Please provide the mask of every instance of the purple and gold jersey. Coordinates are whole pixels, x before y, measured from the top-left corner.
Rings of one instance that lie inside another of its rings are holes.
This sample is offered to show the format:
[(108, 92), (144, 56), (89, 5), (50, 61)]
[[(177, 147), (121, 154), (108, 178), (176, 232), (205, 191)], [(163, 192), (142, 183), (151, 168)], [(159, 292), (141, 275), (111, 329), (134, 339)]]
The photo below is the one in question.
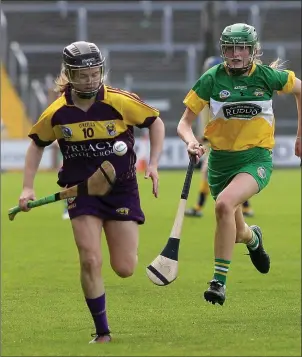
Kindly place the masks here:
[[(159, 115), (159, 111), (140, 100), (138, 96), (129, 92), (103, 85), (97, 95), (95, 102), (86, 112), (75, 106), (72, 100), (70, 88), (64, 94), (52, 103), (42, 114), (37, 122), (30, 131), (29, 136), (38, 146), (45, 147), (57, 139), (63, 156), (63, 166), (59, 174), (59, 186), (64, 186), (78, 183), (93, 174), (103, 161), (107, 160), (111, 162), (115, 168), (119, 182), (118, 186), (123, 185), (122, 182), (129, 181), (135, 183), (135, 168), (136, 156), (134, 150), (133, 126), (141, 128), (149, 127)], [(119, 140), (124, 141), (128, 147), (127, 153), (123, 156), (116, 156), (112, 149), (114, 143)]]
[(239, 151), (255, 147), (261, 147), (269, 149), (273, 148), (274, 144), (274, 136), (275, 120), (272, 103), (272, 98), (275, 91), (286, 93), (292, 92), (295, 80), (295, 72), (289, 71), (277, 70), (265, 65), (254, 64), (248, 76), (228, 76), (223, 63), (213, 67), (204, 73), (189, 92), (184, 100), (184, 104), (197, 115), (205, 106), (209, 106), (209, 121), (206, 126), (204, 134), (205, 138), (209, 140), (211, 147), (216, 150)]

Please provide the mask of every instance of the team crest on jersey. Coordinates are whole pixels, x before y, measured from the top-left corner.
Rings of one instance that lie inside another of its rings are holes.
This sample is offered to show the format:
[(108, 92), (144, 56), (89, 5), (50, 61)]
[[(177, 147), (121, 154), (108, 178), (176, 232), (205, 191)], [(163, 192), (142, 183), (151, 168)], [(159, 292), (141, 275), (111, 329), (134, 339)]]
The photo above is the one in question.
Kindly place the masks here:
[(264, 95), (264, 90), (260, 88), (257, 88), (254, 93), (255, 96), (259, 97), (263, 97)]
[(130, 210), (131, 209), (124, 207), (116, 209), (116, 212), (122, 215), (128, 215)]
[(116, 132), (116, 127), (114, 122), (109, 122), (109, 123), (105, 125), (107, 131), (110, 136), (112, 136), (116, 135), (117, 131)]
[(72, 198), (68, 198), (67, 201), (68, 204), (72, 204), (76, 198), (77, 197), (70, 197)]
[(263, 179), (266, 178), (266, 172), (264, 168), (262, 167), (258, 167), (257, 172), (258, 176)]
[(69, 127), (65, 126), (61, 126), (61, 130), (64, 138), (66, 139), (70, 139), (72, 136), (72, 131)]
[(226, 90), (222, 90), (219, 94), (220, 99), (224, 99), (230, 96), (231, 94), (230, 92)]

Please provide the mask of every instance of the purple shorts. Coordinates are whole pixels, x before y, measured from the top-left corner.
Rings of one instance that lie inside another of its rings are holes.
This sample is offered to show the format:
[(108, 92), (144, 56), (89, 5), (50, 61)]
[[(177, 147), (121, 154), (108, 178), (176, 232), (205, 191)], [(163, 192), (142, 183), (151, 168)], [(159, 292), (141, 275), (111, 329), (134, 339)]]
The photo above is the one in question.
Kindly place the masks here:
[(139, 224), (143, 224), (145, 220), (145, 216), (140, 207), (140, 201), (137, 183), (133, 184), (133, 181), (131, 185), (115, 186), (113, 190), (107, 195), (102, 197), (94, 196), (85, 196), (73, 198), (67, 200), (70, 219), (83, 215), (92, 215), (100, 218), (104, 220), (131, 221), (135, 221)]

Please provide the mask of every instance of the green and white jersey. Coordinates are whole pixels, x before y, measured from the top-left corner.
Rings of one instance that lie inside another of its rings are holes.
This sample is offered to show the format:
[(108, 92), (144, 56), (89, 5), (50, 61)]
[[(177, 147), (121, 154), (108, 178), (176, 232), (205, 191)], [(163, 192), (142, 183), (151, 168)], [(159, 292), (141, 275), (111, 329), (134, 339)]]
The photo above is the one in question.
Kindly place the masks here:
[(270, 149), (274, 147), (274, 135), (275, 121), (272, 104), (272, 98), (275, 91), (286, 93), (292, 92), (295, 80), (295, 74), (291, 71), (277, 70), (265, 65), (258, 65), (254, 64), (248, 76), (233, 76), (228, 74), (223, 63), (213, 67), (203, 74), (189, 92), (183, 101), (185, 105), (197, 115), (205, 106), (209, 105), (209, 121), (205, 128), (204, 136), (208, 139), (212, 148), (216, 150), (236, 151), (245, 150), (254, 147), (262, 147)]

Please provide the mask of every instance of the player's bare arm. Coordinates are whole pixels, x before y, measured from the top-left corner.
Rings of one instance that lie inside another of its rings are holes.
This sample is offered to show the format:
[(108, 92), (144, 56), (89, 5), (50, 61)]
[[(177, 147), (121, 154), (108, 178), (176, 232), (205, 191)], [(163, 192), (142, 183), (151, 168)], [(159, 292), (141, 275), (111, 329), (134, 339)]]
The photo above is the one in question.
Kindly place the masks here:
[(19, 199), (19, 205), (22, 210), (27, 211), (30, 209), (27, 206), (27, 201), (35, 199), (35, 195), (33, 187), (34, 180), (45, 148), (37, 146), (32, 140), (26, 154), (24, 170), (23, 189)]
[(145, 178), (151, 178), (153, 185), (152, 192), (156, 198), (158, 196), (158, 171), (157, 171), (160, 155), (162, 151), (164, 138), (165, 134), (165, 129), (164, 124), (160, 117), (158, 117), (149, 128), (150, 138), (150, 158), (148, 166), (145, 174)]
[(298, 117), (298, 121), (297, 136), (295, 146), (295, 155), (301, 158), (302, 154), (301, 141), (302, 132), (301, 111), (301, 80), (297, 78), (296, 77), (295, 82), (293, 89), (293, 93), (296, 99)]
[(197, 116), (191, 109), (187, 108), (186, 109), (179, 123), (177, 128), (177, 132), (179, 136), (187, 145), (187, 149), (189, 154), (194, 155), (197, 157), (197, 162), (202, 155), (203, 155), (204, 151), (204, 150), (195, 136), (192, 129), (192, 125), (194, 121), (195, 121)]

